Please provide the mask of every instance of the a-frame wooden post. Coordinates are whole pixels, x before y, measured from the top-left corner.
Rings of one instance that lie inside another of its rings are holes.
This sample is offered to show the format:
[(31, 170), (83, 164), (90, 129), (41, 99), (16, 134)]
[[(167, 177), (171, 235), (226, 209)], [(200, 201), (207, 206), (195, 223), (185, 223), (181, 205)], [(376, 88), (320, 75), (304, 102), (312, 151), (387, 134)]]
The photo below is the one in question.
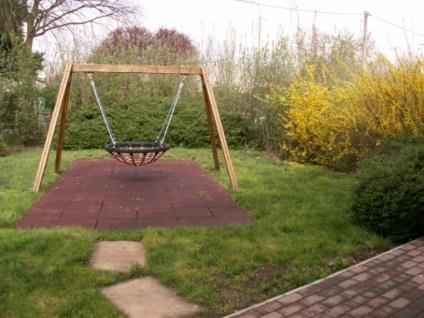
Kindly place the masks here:
[[(211, 115), (217, 131), (223, 153), (228, 175), (233, 189), (238, 189), (238, 184), (233, 165), (229, 150), (224, 131), (216, 101), (210, 84), (206, 70), (202, 68), (201, 78), (203, 86), (203, 93), (208, 101), (206, 104), (209, 109)], [(214, 136), (214, 132), (210, 130), (211, 138)]]
[(210, 136), (212, 153), (215, 169), (219, 169), (219, 162), (217, 149), (216, 132), (217, 132), (223, 153), (230, 182), (234, 189), (238, 189), (238, 184), (221, 120), (214, 94), (205, 69), (197, 66), (149, 65), (116, 65), (94, 64), (67, 64), (64, 73), (50, 122), (45, 142), (39, 164), (33, 187), (35, 193), (39, 191), (48, 160), (50, 150), (55, 130), (60, 113), (61, 115), (60, 127), (56, 154), (55, 167), (56, 172), (60, 171), (61, 154), (64, 141), (64, 135), (70, 96), (70, 89), (72, 73), (77, 72), (93, 73), (97, 72), (114, 73), (137, 73), (168, 74), (199, 75), (201, 79), (205, 105), (208, 122), (208, 128)]
[(58, 173), (60, 172), (60, 166), (64, 141), (64, 137), (66, 121), (67, 117), (68, 110), (70, 97), (70, 88), (71, 76), (66, 90), (61, 111), (61, 116), (59, 132), (58, 137), (56, 153), (55, 166), (55, 172)]
[[(216, 136), (215, 124), (211, 108), (211, 103), (209, 98), (206, 92), (207, 89), (205, 80), (203, 76), (201, 76), (202, 88), (202, 93), (204, 98), (204, 102), (207, 116), (208, 125), (208, 129), (210, 138), (212, 154), (214, 165), (215, 170), (219, 170), (220, 168), (218, 153), (217, 149)], [(203, 68), (202, 71), (203, 73)]]
[(64, 105), (65, 96), (67, 95), (70, 88), (71, 77), (72, 71), (72, 64), (67, 64), (64, 72), (55, 105), (51, 118), (45, 142), (39, 164), (37, 172), (33, 186), (33, 191), (38, 192), (40, 188), (44, 174), (47, 163), (52, 142), (58, 118), (61, 111)]

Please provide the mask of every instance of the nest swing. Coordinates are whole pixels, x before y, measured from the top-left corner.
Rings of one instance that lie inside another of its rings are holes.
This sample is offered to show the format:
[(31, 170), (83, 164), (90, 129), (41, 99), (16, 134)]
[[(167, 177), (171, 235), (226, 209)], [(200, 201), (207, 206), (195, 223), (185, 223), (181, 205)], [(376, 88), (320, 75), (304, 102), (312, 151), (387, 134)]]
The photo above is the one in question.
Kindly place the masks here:
[(180, 98), (183, 87), (184, 87), (185, 77), (181, 78), (177, 91), (163, 124), (159, 133), (154, 141), (135, 141), (117, 142), (114, 135), (102, 102), (99, 95), (94, 81), (94, 77), (92, 73), (88, 73), (88, 78), (94, 94), (109, 136), (111, 143), (105, 145), (105, 149), (118, 161), (127, 165), (138, 166), (149, 164), (158, 160), (164, 153), (170, 149), (170, 145), (165, 143), (164, 142), (166, 135), (167, 135), (176, 106)]

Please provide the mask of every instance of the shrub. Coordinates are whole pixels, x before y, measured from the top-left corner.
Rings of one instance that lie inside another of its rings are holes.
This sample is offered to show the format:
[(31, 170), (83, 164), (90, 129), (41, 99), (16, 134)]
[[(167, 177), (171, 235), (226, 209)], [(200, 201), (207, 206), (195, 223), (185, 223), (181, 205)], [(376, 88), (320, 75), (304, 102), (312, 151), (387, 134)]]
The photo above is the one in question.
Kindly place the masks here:
[(361, 161), (357, 174), (358, 182), (354, 190), (353, 216), (354, 220), (372, 230), (396, 241), (402, 241), (424, 235), (424, 136), (420, 138), (414, 137), (402, 137), (385, 143), (384, 146), (369, 155)]
[[(155, 99), (140, 99), (131, 103), (114, 101), (106, 104), (108, 116), (114, 133), (119, 141), (129, 141), (152, 140), (157, 136), (170, 105), (170, 98), (157, 98)], [(177, 107), (165, 142), (174, 146), (197, 147), (205, 147), (210, 143), (206, 116), (202, 98), (198, 97), (185, 97), (181, 99)], [(108, 140), (108, 135), (96, 104), (90, 104), (83, 107), (75, 107), (71, 110), (66, 130), (65, 149), (86, 149), (102, 147)], [(250, 138), (254, 138), (254, 134), (250, 127), (250, 123), (237, 113), (223, 113), (221, 117), (226, 133), (228, 143), (233, 147), (247, 144)]]
[(310, 66), (292, 82), (288, 88), (275, 89), (268, 97), (268, 101), (280, 107), (281, 121), (285, 137), (282, 141), (282, 147), (294, 160), (311, 162), (331, 167), (338, 170), (355, 170), (357, 160), (363, 155), (381, 144), (383, 140), (407, 132), (418, 133), (424, 126), (424, 75), (421, 70), (424, 62), (419, 61), (394, 65), (385, 60), (381, 60), (364, 72), (351, 73), (350, 78), (346, 80), (338, 79), (332, 69)]
[(0, 157), (2, 156), (6, 156), (7, 154), (7, 147), (8, 149), (6, 142), (2, 139), (4, 138), (0, 137)]

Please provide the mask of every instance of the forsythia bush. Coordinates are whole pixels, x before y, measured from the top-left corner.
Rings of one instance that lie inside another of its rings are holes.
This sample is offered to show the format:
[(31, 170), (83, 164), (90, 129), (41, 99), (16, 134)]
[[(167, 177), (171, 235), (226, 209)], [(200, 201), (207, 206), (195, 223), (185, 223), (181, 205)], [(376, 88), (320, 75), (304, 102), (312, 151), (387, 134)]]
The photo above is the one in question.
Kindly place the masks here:
[(401, 63), (394, 65), (385, 60), (381, 59), (363, 71), (353, 72), (349, 80), (338, 80), (329, 70), (321, 68), (319, 76), (315, 68), (309, 65), (304, 73), (296, 78), (288, 88), (276, 89), (268, 97), (268, 102), (279, 105), (281, 112), (281, 123), (285, 136), (282, 142), (283, 150), (294, 160), (311, 162), (331, 167), (340, 170), (350, 170), (355, 168), (357, 160), (367, 151), (379, 145), (383, 140), (404, 132), (417, 133), (424, 125), (424, 86), (423, 61)]

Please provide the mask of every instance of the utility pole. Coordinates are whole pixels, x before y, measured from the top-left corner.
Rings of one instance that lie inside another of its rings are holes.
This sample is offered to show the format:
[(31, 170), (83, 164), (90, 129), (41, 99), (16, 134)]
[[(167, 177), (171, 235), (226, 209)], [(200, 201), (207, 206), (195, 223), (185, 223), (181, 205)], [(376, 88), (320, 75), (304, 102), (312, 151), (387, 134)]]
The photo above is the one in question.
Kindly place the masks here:
[(368, 18), (370, 14), (368, 11), (364, 11), (364, 17), (363, 34), (362, 53), (362, 63), (364, 68), (365, 68), (367, 64), (368, 54)]

